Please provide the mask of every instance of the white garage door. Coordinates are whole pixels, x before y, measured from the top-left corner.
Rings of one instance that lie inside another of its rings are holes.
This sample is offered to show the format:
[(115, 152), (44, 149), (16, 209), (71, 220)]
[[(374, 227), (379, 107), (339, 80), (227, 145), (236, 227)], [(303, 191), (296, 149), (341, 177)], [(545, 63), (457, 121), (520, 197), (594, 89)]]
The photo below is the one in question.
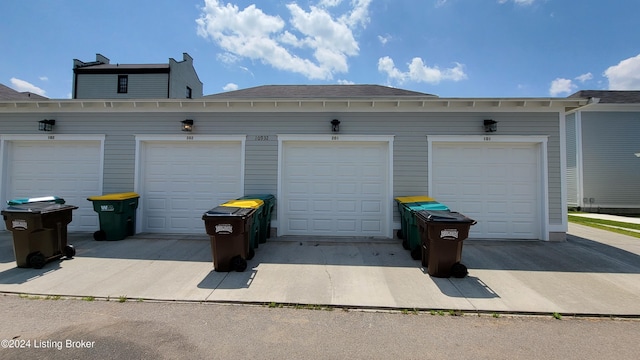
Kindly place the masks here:
[(389, 212), (388, 204), (389, 158), (388, 143), (380, 142), (308, 142), (286, 141), (283, 146), (280, 203), (282, 204), (279, 235), (371, 236), (380, 237), (387, 236)]
[(470, 238), (503, 239), (539, 239), (541, 231), (540, 160), (539, 144), (492, 143), (434, 143), (432, 150), (432, 196), (452, 209), (475, 219), (478, 223), (471, 228)]
[(35, 141), (8, 141), (7, 152), (7, 171), (5, 177), (8, 191), (6, 195), (7, 199), (53, 195), (64, 198), (67, 204), (80, 207), (73, 212), (73, 220), (68, 226), (68, 231), (94, 231), (99, 228), (98, 217), (87, 197), (103, 194), (99, 177), (102, 173), (101, 164), (101, 141)]
[(149, 141), (143, 143), (143, 155), (141, 160), (142, 180), (140, 184), (142, 220), (142, 232), (185, 233), (204, 233), (203, 213), (215, 206), (243, 195), (242, 172), (243, 165), (242, 146), (241, 141), (199, 141), (195, 142), (179, 141)]

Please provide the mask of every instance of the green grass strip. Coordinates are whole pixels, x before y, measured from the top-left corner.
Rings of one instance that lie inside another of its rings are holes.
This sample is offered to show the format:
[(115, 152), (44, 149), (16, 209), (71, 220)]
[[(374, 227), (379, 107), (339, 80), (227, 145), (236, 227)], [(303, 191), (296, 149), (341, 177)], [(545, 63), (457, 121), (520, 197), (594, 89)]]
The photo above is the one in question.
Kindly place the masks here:
[(629, 229), (640, 230), (640, 224), (627, 223), (608, 220), (588, 218), (587, 217), (575, 216), (569, 215), (568, 217), (570, 222), (592, 227), (638, 238), (640, 238), (640, 233), (634, 231), (626, 230), (624, 229)]

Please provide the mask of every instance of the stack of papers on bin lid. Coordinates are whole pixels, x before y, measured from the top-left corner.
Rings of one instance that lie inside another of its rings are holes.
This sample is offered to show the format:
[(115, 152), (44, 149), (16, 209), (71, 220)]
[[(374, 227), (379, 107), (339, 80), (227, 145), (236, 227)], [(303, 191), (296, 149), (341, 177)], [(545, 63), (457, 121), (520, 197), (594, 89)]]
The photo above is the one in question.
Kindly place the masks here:
[(256, 210), (252, 208), (243, 208), (227, 206), (218, 206), (208, 211), (203, 215), (208, 216), (239, 216), (237, 217), (247, 216)]
[(452, 222), (471, 223), (475, 223), (475, 220), (471, 219), (464, 215), (459, 213), (445, 210), (423, 210), (417, 212), (418, 215), (424, 218), (428, 221), (437, 222)]
[(72, 205), (68, 205), (51, 202), (35, 202), (31, 203), (19, 204), (13, 205), (8, 207), (5, 211), (10, 212), (20, 212), (25, 213), (25, 212), (38, 214), (41, 213), (46, 213), (55, 211), (71, 209), (74, 210), (78, 208), (78, 207)]
[(54, 196), (43, 196), (45, 197), (23, 198), (19, 198), (10, 200), (6, 203), (9, 205), (18, 205), (34, 203), (50, 203), (52, 202), (58, 204), (64, 204), (65, 200), (61, 198)]

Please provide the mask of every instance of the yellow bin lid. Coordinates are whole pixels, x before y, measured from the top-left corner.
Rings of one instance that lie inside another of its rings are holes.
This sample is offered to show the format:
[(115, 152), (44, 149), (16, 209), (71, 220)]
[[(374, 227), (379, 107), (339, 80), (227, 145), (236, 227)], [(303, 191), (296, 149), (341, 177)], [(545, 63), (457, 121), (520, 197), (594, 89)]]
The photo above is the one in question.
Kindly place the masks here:
[(133, 198), (138, 198), (139, 196), (140, 195), (134, 192), (126, 192), (124, 193), (119, 193), (107, 194), (99, 196), (95, 196), (87, 198), (87, 200), (92, 201), (117, 200), (115, 201), (124, 200), (125, 200)]
[(431, 202), (435, 201), (435, 199), (427, 196), (408, 196), (404, 197), (396, 197), (395, 200), (400, 203), (407, 203), (426, 202)]
[(258, 208), (262, 206), (263, 206), (264, 202), (263, 200), (257, 199), (244, 199), (240, 200), (232, 200), (225, 203), (220, 206), (246, 208)]

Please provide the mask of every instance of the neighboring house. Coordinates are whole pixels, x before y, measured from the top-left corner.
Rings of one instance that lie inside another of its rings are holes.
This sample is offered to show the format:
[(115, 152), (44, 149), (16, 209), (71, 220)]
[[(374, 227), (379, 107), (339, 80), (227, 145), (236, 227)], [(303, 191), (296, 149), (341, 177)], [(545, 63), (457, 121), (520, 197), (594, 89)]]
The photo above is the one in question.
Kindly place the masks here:
[[(565, 112), (587, 104), (586, 98), (448, 98), (376, 85), (295, 86), (263, 86), (188, 100), (142, 99), (0, 101), (0, 201), (27, 196), (56, 195), (79, 207), (69, 230), (94, 232), (99, 224), (88, 197), (105, 193), (136, 191), (141, 195), (137, 218), (137, 232), (205, 234), (202, 213), (223, 202), (251, 193), (272, 193), (278, 198), (272, 225), (280, 235), (392, 238), (401, 224), (394, 197), (426, 194), (478, 221), (469, 237), (477, 239), (523, 239), (564, 240), (567, 229), (565, 146)], [(38, 122), (44, 119), (56, 119), (52, 131), (38, 132)], [(491, 133), (485, 130), (486, 119), (498, 123)], [(190, 132), (183, 131), (183, 122), (191, 123)]]
[(111, 64), (109, 59), (100, 54), (96, 54), (96, 61), (86, 63), (74, 58), (72, 99), (154, 99), (169, 98), (174, 99), (197, 98), (201, 97), (203, 93), (203, 85), (194, 69), (192, 57), (184, 52), (182, 61), (177, 61), (170, 57), (168, 64)]
[(0, 101), (7, 100), (43, 100), (48, 98), (31, 92), (19, 92), (0, 83)]
[(589, 212), (601, 212), (623, 214), (640, 214), (640, 91), (603, 91), (585, 90), (573, 94), (568, 98), (590, 98), (590, 105), (570, 112), (567, 116), (567, 162), (568, 206)]

